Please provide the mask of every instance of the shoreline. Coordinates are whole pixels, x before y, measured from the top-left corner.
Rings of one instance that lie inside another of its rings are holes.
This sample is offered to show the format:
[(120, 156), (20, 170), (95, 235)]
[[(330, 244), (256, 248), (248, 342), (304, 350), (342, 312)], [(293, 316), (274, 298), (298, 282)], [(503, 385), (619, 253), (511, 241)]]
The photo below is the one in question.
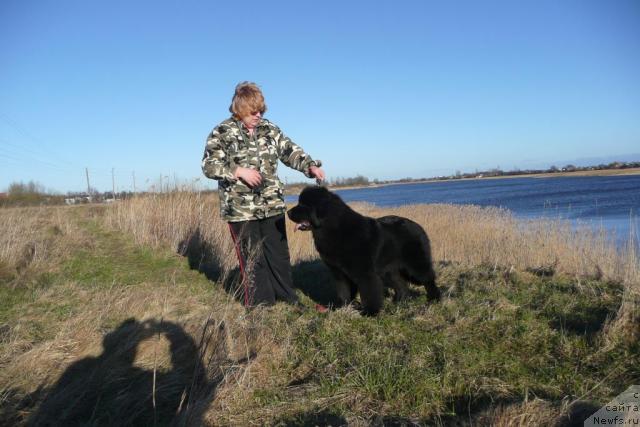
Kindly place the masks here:
[[(392, 182), (366, 185), (346, 186), (327, 186), (332, 190), (348, 190), (370, 188), (376, 188), (393, 185), (433, 183), (459, 181), (482, 180), (508, 179), (517, 178), (545, 178), (560, 177), (558, 178), (571, 177), (602, 176), (617, 176), (640, 175), (640, 168), (631, 168), (627, 169), (614, 169), (592, 170), (569, 172), (546, 173), (532, 174), (523, 174), (503, 176), (479, 177), (451, 179), (429, 179), (406, 182)], [(300, 192), (289, 192), (290, 195), (297, 194)]]

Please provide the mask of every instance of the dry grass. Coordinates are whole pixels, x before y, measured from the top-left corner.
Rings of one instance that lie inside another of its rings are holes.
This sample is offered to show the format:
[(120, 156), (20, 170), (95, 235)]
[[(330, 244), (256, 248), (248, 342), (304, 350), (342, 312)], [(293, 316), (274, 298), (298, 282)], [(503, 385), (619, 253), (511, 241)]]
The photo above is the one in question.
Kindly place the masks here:
[(0, 276), (9, 279), (23, 272), (29, 268), (43, 270), (50, 264), (51, 259), (64, 256), (68, 251), (68, 247), (59, 245), (64, 235), (66, 244), (71, 240), (77, 241), (83, 238), (74, 227), (70, 216), (71, 208), (59, 207), (46, 209), (29, 207), (30, 208), (10, 208), (0, 209)]
[[(89, 232), (78, 226), (78, 209), (71, 207), (31, 207), (27, 208), (8, 208), (0, 209), (0, 329), (0, 344), (11, 353), (12, 345), (4, 347), (6, 336), (16, 330), (3, 323), (20, 314), (22, 322), (17, 325), (25, 342), (30, 342), (33, 338), (42, 336), (51, 326), (47, 323), (34, 327), (42, 319), (40, 313), (35, 313), (30, 316), (20, 312), (22, 303), (30, 298), (45, 298), (48, 290), (62, 273), (63, 264), (79, 251), (87, 252), (93, 250), (95, 242)], [(16, 348), (23, 348), (20, 339)], [(94, 212), (88, 211), (84, 213), (93, 216)], [(26, 323), (31, 326), (23, 327)]]
[(534, 399), (532, 400), (526, 400), (522, 403), (510, 405), (500, 405), (480, 416), (475, 422), (479, 425), (490, 425), (494, 427), (559, 426), (576, 425), (581, 424), (583, 419), (599, 409), (591, 404), (579, 401), (573, 403), (565, 402), (559, 407), (541, 399)]

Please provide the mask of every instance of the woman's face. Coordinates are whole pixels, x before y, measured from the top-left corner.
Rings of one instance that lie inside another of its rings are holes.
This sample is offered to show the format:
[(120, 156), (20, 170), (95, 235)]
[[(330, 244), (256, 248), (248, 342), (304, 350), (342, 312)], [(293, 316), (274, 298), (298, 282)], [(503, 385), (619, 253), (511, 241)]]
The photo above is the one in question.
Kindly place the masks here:
[(257, 126), (261, 119), (262, 115), (263, 114), (259, 111), (255, 111), (246, 116), (242, 117), (242, 121), (247, 128), (249, 129), (253, 129)]

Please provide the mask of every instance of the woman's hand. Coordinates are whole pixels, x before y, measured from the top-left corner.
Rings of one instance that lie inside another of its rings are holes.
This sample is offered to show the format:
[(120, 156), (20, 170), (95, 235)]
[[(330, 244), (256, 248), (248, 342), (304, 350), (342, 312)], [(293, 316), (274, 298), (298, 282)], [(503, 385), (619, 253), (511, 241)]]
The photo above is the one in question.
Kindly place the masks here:
[(237, 167), (236, 171), (234, 173), (234, 177), (241, 180), (251, 188), (259, 186), (262, 182), (262, 178), (261, 174), (257, 171), (253, 169), (241, 167)]
[(324, 171), (320, 168), (316, 166), (310, 166), (309, 169), (309, 174), (313, 177), (320, 181), (324, 181), (325, 177), (325, 175)]

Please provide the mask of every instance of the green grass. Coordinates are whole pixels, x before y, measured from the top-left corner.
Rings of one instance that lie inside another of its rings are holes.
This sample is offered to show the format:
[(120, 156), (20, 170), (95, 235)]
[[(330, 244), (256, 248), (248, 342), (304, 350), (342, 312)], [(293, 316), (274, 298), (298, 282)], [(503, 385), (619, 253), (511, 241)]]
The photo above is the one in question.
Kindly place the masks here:
[(62, 273), (66, 278), (71, 278), (84, 286), (109, 287), (114, 285), (121, 286), (129, 286), (141, 283), (163, 283), (171, 279), (182, 281), (186, 279), (190, 282), (202, 286), (208, 283), (201, 277), (188, 269), (182, 257), (166, 251), (158, 251), (148, 247), (137, 246), (130, 237), (118, 232), (107, 230), (94, 220), (84, 223), (88, 231), (95, 237), (94, 246), (89, 250), (81, 250), (63, 264)]

